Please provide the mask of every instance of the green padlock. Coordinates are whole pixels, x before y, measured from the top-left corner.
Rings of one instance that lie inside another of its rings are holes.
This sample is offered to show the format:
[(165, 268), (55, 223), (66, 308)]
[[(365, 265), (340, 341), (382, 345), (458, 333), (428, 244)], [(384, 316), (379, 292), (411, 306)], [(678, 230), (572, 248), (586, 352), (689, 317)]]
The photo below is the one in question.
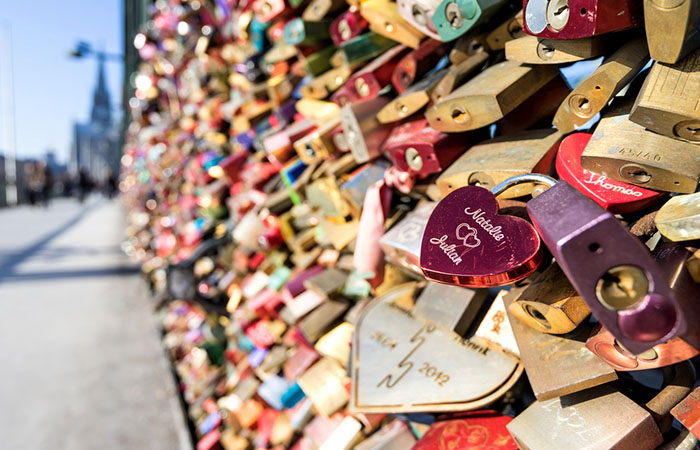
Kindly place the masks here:
[(459, 37), (474, 27), (474, 26), (487, 20), (497, 12), (499, 8), (507, 3), (505, 0), (443, 0), (437, 7), (432, 16), (433, 25), (444, 42), (451, 41)]

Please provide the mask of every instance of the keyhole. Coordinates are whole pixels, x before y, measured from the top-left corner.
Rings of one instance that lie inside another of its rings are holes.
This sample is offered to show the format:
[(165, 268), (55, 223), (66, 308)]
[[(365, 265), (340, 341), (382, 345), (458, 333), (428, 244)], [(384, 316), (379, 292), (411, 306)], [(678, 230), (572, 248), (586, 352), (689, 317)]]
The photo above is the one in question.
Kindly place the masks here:
[(386, 22), (385, 25), (385, 29), (387, 33), (393, 33), (394, 29), (394, 25), (391, 23), (390, 22)]
[(695, 136), (697, 136), (700, 131), (700, 127), (686, 127), (686, 130), (691, 134)]
[(538, 310), (530, 305), (525, 304), (524, 308), (527, 314), (529, 315), (542, 326), (547, 329), (551, 329), (551, 325), (543, 314)]
[(422, 158), (417, 150), (412, 147), (410, 147), (405, 151), (404, 158), (409, 167), (414, 170), (418, 171), (422, 168), (423, 164)]
[(643, 168), (637, 165), (633, 164), (629, 164), (620, 168), (620, 175), (629, 180), (639, 184), (648, 183), (652, 179), (652, 175)]
[(412, 8), (412, 15), (416, 23), (417, 23), (424, 26), (427, 24), (427, 20), (425, 12), (419, 5), (414, 4)]
[(557, 31), (562, 30), (567, 24), (569, 16), (569, 5), (568, 0), (549, 0), (546, 11), (547, 21), (551, 28)]
[(464, 124), (470, 120), (470, 116), (466, 110), (460, 105), (452, 107), (451, 114), (453, 121), (459, 124)]
[(543, 40), (538, 43), (537, 49), (537, 53), (539, 57), (543, 60), (548, 60), (552, 58), (554, 54), (555, 50), (554, 46), (549, 41)]
[(407, 72), (403, 71), (402, 71), (400, 76), (401, 80), (403, 86), (408, 86), (411, 82), (411, 78), (409, 74)]
[(573, 95), (570, 100), (570, 106), (574, 113), (580, 117), (584, 118), (588, 118), (593, 114), (593, 110), (591, 101), (586, 97), (582, 95)]
[(620, 265), (612, 268), (603, 274), (598, 281), (596, 287), (596, 295), (601, 303), (608, 309), (617, 310), (629, 309), (644, 299), (648, 292), (649, 284), (648, 279), (644, 271), (638, 267), (629, 265)]
[(445, 13), (447, 21), (453, 28), (457, 29), (461, 27), (463, 22), (463, 17), (461, 11), (458, 6), (456, 2), (451, 2), (446, 5), (445, 9)]

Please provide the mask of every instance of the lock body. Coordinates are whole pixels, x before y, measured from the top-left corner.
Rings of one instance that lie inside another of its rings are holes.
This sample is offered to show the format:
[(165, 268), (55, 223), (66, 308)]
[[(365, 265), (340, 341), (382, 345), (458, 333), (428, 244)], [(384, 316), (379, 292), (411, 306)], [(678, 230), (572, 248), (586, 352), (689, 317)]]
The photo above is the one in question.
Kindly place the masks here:
[[(617, 338), (620, 343), (633, 352), (641, 352), (686, 331), (686, 320), (678, 300), (661, 269), (650, 255), (647, 248), (613, 216), (565, 182), (561, 182), (529, 202), (526, 208), (542, 239), (598, 320)], [(566, 211), (577, 211), (567, 215)]]
[(441, 80), (447, 75), (448, 69), (444, 69), (428, 75), (415, 83), (407, 89), (400, 95), (395, 98), (377, 113), (377, 119), (382, 123), (386, 123), (395, 122), (409, 117), (424, 108), (430, 101), (432, 93)]
[(697, 93), (700, 88), (700, 50), (696, 50), (676, 64), (654, 63), (637, 98), (630, 114), (630, 120), (643, 126), (648, 129), (672, 138), (680, 139), (695, 143), (700, 143), (700, 112), (697, 108)]
[(381, 96), (373, 99), (352, 105), (348, 104), (341, 108), (341, 120), (343, 128), (343, 133), (352, 153), (353, 156), (358, 163), (366, 162), (378, 156), (382, 143), (388, 135), (391, 130), (391, 126), (382, 124), (376, 119), (376, 112), (386, 105), (390, 100), (385, 96)]
[(568, 133), (585, 124), (604, 108), (608, 103), (644, 66), (649, 60), (647, 44), (644, 38), (640, 36), (625, 43), (588, 77), (571, 92), (558, 109), (553, 120), (553, 125), (564, 133)]
[(431, 202), (424, 201), (418, 203), (415, 208), (411, 211), (400, 221), (390, 229), (380, 238), (379, 243), (388, 260), (397, 265), (421, 275), (420, 262), (420, 251), (422, 243), (423, 231), (434, 208), (435, 204)]
[(511, 422), (511, 418), (490, 410), (483, 410), (461, 414), (455, 419), (435, 422), (415, 445), (412, 450), (430, 450), (453, 449), (475, 450), (480, 448), (517, 450), (517, 445), (506, 429), (506, 425)]
[(404, 307), (400, 306), (402, 297), (413, 297), (415, 289), (415, 284), (406, 284), (397, 287), (375, 299), (366, 306), (356, 324), (356, 332), (353, 338), (351, 411), (371, 413), (430, 412), (475, 410), (497, 399), (510, 387), (522, 370), (516, 358), (501, 353), (489, 347), (486, 342), (478, 338), (466, 339), (427, 320), (416, 317)]
[(426, 116), (431, 126), (440, 131), (451, 132), (468, 131), (486, 126), (502, 118), (514, 109), (559, 74), (557, 69), (552, 66), (545, 65), (535, 66), (527, 66), (511, 61), (506, 61), (490, 67), (480, 73), (446, 97), (439, 103), (428, 110)]
[(442, 41), (451, 41), (459, 37), (467, 32), (478, 24), (484, 22), (494, 15), (506, 2), (502, 0), (443, 0), (437, 7), (432, 16), (433, 23)]
[(362, 17), (357, 8), (350, 8), (350, 9), (342, 13), (336, 18), (333, 21), (330, 26), (330, 30), (331, 37), (335, 46), (339, 47), (344, 43), (360, 35), (368, 26), (367, 21)]
[(506, 59), (528, 64), (557, 64), (570, 63), (590, 59), (609, 54), (614, 47), (614, 38), (604, 35), (595, 37), (572, 40), (552, 39), (539, 38), (534, 36), (524, 36), (505, 43)]
[(662, 199), (664, 194), (660, 192), (654, 191), (612, 179), (586, 170), (581, 167), (581, 156), (591, 139), (591, 135), (586, 133), (575, 133), (568, 136), (561, 142), (556, 159), (556, 170), (561, 179), (566, 181), (604, 208), (614, 213), (624, 214), (644, 209), (656, 203)]
[(578, 39), (621, 30), (642, 26), (644, 22), (644, 14), (641, 2), (633, 0), (624, 0), (613, 2), (601, 0), (523, 0), (524, 29), (527, 34), (540, 37), (558, 39)]
[(396, 92), (400, 94), (405, 92), (415, 81), (420, 79), (428, 72), (434, 68), (449, 49), (448, 45), (432, 39), (426, 39), (419, 48), (410, 52), (404, 56), (395, 67), (391, 77), (391, 82)]
[(509, 313), (510, 323), (519, 351), (520, 357), (537, 400), (543, 401), (585, 390), (618, 379), (614, 369), (585, 348), (585, 341), (594, 326), (589, 323), (582, 323), (572, 332), (558, 336), (545, 333), (525, 324), (515, 312), (522, 309), (521, 297), (527, 292), (517, 288), (512, 290), (503, 299)]
[[(551, 174), (556, 151), (563, 136), (555, 130), (547, 129), (529, 131), (493, 139), (472, 147), (463, 154), (439, 176), (436, 182), (441, 194), (445, 196), (456, 189), (465, 186), (479, 186), (490, 189), (509, 178), (516, 175), (532, 173)], [(513, 186), (500, 195), (500, 198), (516, 198), (530, 194), (534, 186), (531, 182)]]
[(455, 160), (469, 145), (474, 140), (474, 134), (449, 134), (440, 132), (429, 127), (425, 118), (397, 125), (391, 132), (383, 144), (384, 151), (388, 152), (393, 163), (400, 170), (422, 176), (440, 172)]
[(397, 3), (386, 0), (364, 0), (360, 6), (360, 13), (368, 21), (370, 30), (374, 31), (388, 38), (412, 48), (417, 49), (425, 35), (420, 31), (405, 21), (399, 13)]
[(646, 32), (651, 58), (658, 62), (672, 64), (676, 63), (700, 45), (700, 2), (693, 0), (662, 2), (651, 0), (644, 0), (644, 15)]
[(441, 0), (403, 0), (398, 2), (398, 10), (401, 15), (408, 23), (421, 32), (432, 39), (440, 41), (442, 37), (438, 34), (432, 19), (432, 17)]
[(654, 190), (687, 193), (695, 192), (700, 175), (700, 154), (697, 146), (687, 142), (680, 141), (649, 131), (628, 119), (629, 108), (620, 106), (602, 118), (591, 139), (581, 156), (581, 164), (584, 169), (617, 180)]

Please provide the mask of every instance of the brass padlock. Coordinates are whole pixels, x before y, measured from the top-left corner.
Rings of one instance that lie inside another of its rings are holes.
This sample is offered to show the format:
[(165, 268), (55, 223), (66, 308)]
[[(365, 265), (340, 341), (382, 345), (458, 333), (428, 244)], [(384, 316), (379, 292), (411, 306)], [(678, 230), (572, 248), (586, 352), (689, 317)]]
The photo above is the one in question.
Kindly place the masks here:
[(433, 202), (422, 201), (401, 220), (397, 223), (380, 238), (379, 243), (387, 259), (393, 263), (418, 274), (422, 274), (419, 263), (423, 232), (430, 216), (435, 206)]
[(630, 120), (663, 135), (696, 143), (700, 143), (700, 111), (698, 107), (698, 93), (700, 89), (700, 50), (696, 50), (684, 59), (673, 65), (658, 62), (654, 63), (641, 89), (629, 116)]
[(521, 306), (512, 300), (524, 293), (521, 288), (511, 292), (503, 298), (509, 313), (511, 327), (517, 343), (521, 359), (536, 398), (541, 401), (577, 392), (618, 379), (615, 370), (586, 348), (585, 343), (595, 325), (588, 323), (581, 324), (573, 331), (564, 335), (555, 336), (539, 331), (516, 318), (512, 311), (522, 311)]
[[(501, 182), (515, 175), (534, 173), (550, 174), (558, 146), (562, 138), (562, 134), (552, 129), (529, 131), (493, 139), (472, 147), (443, 172), (438, 178), (436, 183), (443, 197), (463, 186), (476, 185), (491, 189)], [(502, 194), (500, 198), (515, 198), (528, 195), (535, 186), (531, 183), (523, 183), (510, 188)]]
[(502, 50), (505, 48), (505, 44), (510, 40), (525, 36), (525, 33), (523, 27), (523, 11), (521, 8), (517, 13), (503, 23), (498, 26), (488, 34), (486, 41), (489, 49), (493, 51)]
[(640, 36), (627, 41), (600, 66), (570, 93), (561, 105), (554, 118), (553, 125), (563, 133), (569, 133), (590, 120), (607, 105), (610, 100), (640, 71), (649, 60), (648, 50), (644, 36)]
[(377, 113), (377, 119), (382, 123), (389, 123), (398, 121), (409, 117), (419, 111), (429, 103), (433, 92), (435, 88), (448, 73), (448, 69), (444, 69), (428, 75), (408, 88), (400, 95), (392, 100)]
[(531, 281), (509, 307), (509, 312), (522, 323), (539, 332), (554, 334), (564, 334), (572, 331), (589, 316), (590, 310), (581, 296), (579, 296), (575, 289), (557, 263), (553, 263)]
[(544, 401), (536, 401), (506, 426), (521, 448), (540, 449), (585, 449), (589, 450), (617, 448), (632, 448), (640, 450), (652, 450), (663, 442), (662, 433), (666, 431), (670, 410), (690, 392), (695, 382), (695, 371), (691, 363), (687, 361), (664, 369), (666, 383), (658, 395), (642, 407), (609, 384), (566, 396)]
[(473, 74), (484, 66), (489, 57), (488, 52), (481, 50), (474, 53), (458, 63), (454, 63), (449, 67), (447, 72), (437, 83), (430, 94), (431, 99), (437, 104), (454, 91), (457, 86)]
[(431, 126), (439, 131), (452, 132), (468, 131), (486, 126), (502, 118), (559, 74), (556, 67), (548, 65), (528, 66), (512, 61), (506, 61), (490, 67), (477, 75), (427, 111), (426, 116)]
[(400, 15), (397, 3), (392, 1), (384, 0), (364, 0), (360, 6), (360, 13), (369, 23), (370, 30), (375, 32), (395, 41), (415, 49), (419, 47), (421, 41), (425, 36), (422, 32), (412, 26)]
[(669, 1), (649, 0), (644, 0), (644, 14), (646, 34), (651, 58), (662, 63), (674, 64), (700, 45), (700, 0), (673, 0)]
[(685, 193), (695, 193), (700, 175), (700, 147), (694, 144), (677, 140), (649, 131), (628, 119), (629, 105), (625, 104), (614, 108), (602, 118), (581, 157), (581, 164), (584, 169), (624, 182), (655, 190)]
[(608, 54), (614, 46), (615, 39), (609, 35), (591, 37), (572, 40), (546, 39), (533, 36), (525, 36), (505, 43), (506, 59), (528, 64), (558, 64), (569, 63), (594, 58)]
[(343, 134), (357, 163), (363, 163), (379, 156), (380, 148), (382, 143), (391, 131), (391, 125), (381, 124), (376, 117), (376, 113), (390, 101), (386, 96), (381, 96), (360, 103), (352, 104), (348, 104), (342, 107), (340, 115), (343, 128)]

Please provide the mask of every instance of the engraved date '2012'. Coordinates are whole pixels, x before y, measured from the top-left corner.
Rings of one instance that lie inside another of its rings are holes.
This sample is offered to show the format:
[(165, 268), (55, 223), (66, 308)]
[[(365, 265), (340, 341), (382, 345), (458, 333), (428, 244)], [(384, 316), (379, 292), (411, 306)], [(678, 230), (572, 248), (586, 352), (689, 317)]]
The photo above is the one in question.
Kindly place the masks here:
[[(434, 331), (436, 327), (432, 325), (425, 325), (408, 341), (412, 344), (416, 345), (407, 353), (397, 365), (397, 368), (403, 371), (397, 375), (387, 374), (377, 385), (377, 387), (385, 386), (390, 389), (394, 387), (414, 368), (415, 364), (411, 359), (414, 353), (422, 346), (425, 341), (425, 335)], [(449, 381), (451, 377), (428, 362), (423, 362), (423, 366), (417, 371), (432, 380), (440, 386), (442, 386)], [(373, 338), (382, 343), (378, 336)]]

